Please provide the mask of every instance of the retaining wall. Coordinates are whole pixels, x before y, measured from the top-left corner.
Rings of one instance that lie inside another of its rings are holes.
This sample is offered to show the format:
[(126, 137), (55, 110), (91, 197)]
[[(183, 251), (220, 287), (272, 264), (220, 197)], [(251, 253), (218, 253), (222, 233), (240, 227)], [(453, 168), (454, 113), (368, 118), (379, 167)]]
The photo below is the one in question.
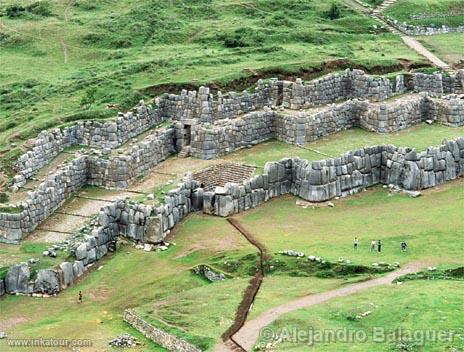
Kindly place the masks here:
[(464, 174), (464, 137), (451, 141), (445, 141), (439, 147), (429, 147), (425, 152), (417, 153), (414, 149), (406, 148), (399, 148), (389, 145), (368, 147), (346, 153), (340, 157), (310, 163), (298, 158), (287, 158), (280, 161), (266, 164), (262, 175), (256, 176), (240, 185), (236, 184), (227, 184), (223, 187), (217, 187), (215, 192), (204, 192), (204, 212), (222, 216), (228, 216), (257, 206), (274, 197), (289, 193), (296, 195), (306, 200), (317, 202), (330, 200), (335, 197), (343, 197), (376, 184), (393, 184), (407, 190), (417, 190), (429, 188), (454, 179)]
[(15, 186), (22, 186), (28, 179), (65, 149), (72, 146), (83, 145), (100, 148), (113, 149), (120, 146), (132, 138), (164, 120), (158, 109), (145, 105), (142, 100), (132, 111), (125, 113), (120, 113), (116, 119), (105, 121), (91, 121), (79, 122), (76, 124), (62, 129), (56, 128), (49, 131), (42, 131), (37, 138), (31, 141), (33, 147), (24, 154), (20, 156), (15, 166), (18, 172), (14, 180)]
[(127, 309), (124, 312), (124, 320), (145, 336), (161, 346), (165, 348), (169, 351), (182, 352), (201, 352), (201, 350), (189, 343), (183, 340), (160, 329), (153, 326), (141, 318), (135, 313), (131, 310)]
[(360, 127), (372, 132), (385, 133), (394, 132), (407, 128), (422, 121), (430, 120), (457, 127), (464, 125), (464, 101), (453, 95), (442, 98), (433, 98), (426, 94), (409, 96), (389, 102), (373, 103), (355, 99), (339, 104), (322, 108), (298, 112), (286, 110), (273, 110), (265, 107), (262, 112), (252, 112), (235, 119), (222, 120), (210, 125), (192, 125), (191, 155), (204, 159), (212, 159), (242, 148), (252, 146), (269, 139), (274, 138), (292, 144), (303, 144), (352, 127)]
[(63, 165), (48, 175), (46, 180), (39, 185), (35, 191), (28, 192), (26, 201), (22, 202), (16, 213), (0, 213), (0, 239), (10, 242), (15, 242), (21, 240), (27, 234), (33, 231), (40, 222), (44, 220), (63, 204), (63, 202), (82, 187), (87, 184), (101, 186), (109, 188), (126, 188), (131, 180), (162, 161), (175, 151), (172, 137), (175, 132), (173, 128), (166, 128), (148, 136), (131, 148), (129, 156), (116, 156), (106, 159), (102, 157), (93, 155), (82, 155)]
[(370, 76), (359, 70), (347, 70), (341, 74), (330, 74), (318, 79), (305, 83), (299, 79), (294, 82), (272, 79), (265, 83), (259, 80), (252, 94), (245, 91), (240, 94), (233, 92), (224, 95), (220, 92), (214, 97), (208, 87), (202, 87), (197, 91), (182, 91), (179, 95), (165, 94), (156, 99), (157, 107), (147, 106), (141, 101), (133, 111), (124, 114), (120, 112), (116, 119), (105, 121), (84, 121), (63, 129), (56, 129), (41, 132), (37, 138), (31, 141), (33, 147), (19, 158), (15, 166), (17, 173), (13, 183), (16, 188), (21, 186), (33, 175), (66, 148), (79, 144), (106, 149), (113, 149), (164, 120), (169, 118), (175, 120), (196, 119), (201, 123), (210, 123), (218, 120), (235, 118), (249, 112), (261, 109), (267, 106), (281, 106), (293, 109), (301, 109), (348, 99), (359, 98), (374, 101), (382, 101), (397, 93), (402, 93), (407, 89), (442, 94), (455, 93), (456, 86), (462, 87), (462, 72), (449, 76), (436, 73), (430, 75), (418, 73), (413, 74), (409, 84), (405, 84), (403, 74), (391, 80), (384, 77)]

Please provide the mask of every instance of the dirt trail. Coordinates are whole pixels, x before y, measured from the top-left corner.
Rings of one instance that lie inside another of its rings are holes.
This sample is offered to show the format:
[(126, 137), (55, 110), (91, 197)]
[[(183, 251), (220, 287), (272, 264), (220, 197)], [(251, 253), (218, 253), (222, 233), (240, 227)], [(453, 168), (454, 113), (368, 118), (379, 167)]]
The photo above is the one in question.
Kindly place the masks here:
[[(415, 272), (427, 265), (422, 262), (413, 262), (396, 271), (392, 272), (385, 276), (367, 281), (350, 285), (329, 291), (310, 295), (297, 299), (266, 311), (256, 318), (245, 323), (243, 327), (234, 335), (234, 340), (247, 351), (251, 351), (254, 345), (258, 341), (260, 330), (271, 323), (282, 315), (296, 310), (323, 303), (332, 299), (350, 295), (366, 289), (382, 285), (390, 284), (394, 279), (406, 274)], [(219, 343), (214, 350), (216, 352), (230, 351), (231, 350), (225, 343)]]
[[(67, 64), (68, 60), (68, 45), (65, 43), (64, 38), (65, 37), (61, 37), (60, 40), (61, 44), (63, 48), (64, 59), (64, 63)], [(64, 11), (64, 17), (65, 23), (67, 23), (69, 19), (68, 14), (69, 9), (74, 5), (75, 1), (76, 0), (69, 0), (67, 3), (67, 4)]]
[(365, 14), (366, 15), (370, 16), (375, 20), (379, 22), (388, 29), (391, 33), (400, 35), (401, 38), (406, 45), (413, 50), (431, 62), (435, 66), (445, 71), (450, 71), (450, 65), (445, 62), (439, 58), (427, 49), (418, 41), (414, 38), (404, 33), (398, 28), (395, 27), (388, 23), (381, 12), (384, 9), (388, 6), (394, 3), (396, 1), (388, 1), (384, 8), (379, 8), (373, 11), (369, 8), (358, 1), (354, 0), (344, 0), (345, 3), (350, 7)]

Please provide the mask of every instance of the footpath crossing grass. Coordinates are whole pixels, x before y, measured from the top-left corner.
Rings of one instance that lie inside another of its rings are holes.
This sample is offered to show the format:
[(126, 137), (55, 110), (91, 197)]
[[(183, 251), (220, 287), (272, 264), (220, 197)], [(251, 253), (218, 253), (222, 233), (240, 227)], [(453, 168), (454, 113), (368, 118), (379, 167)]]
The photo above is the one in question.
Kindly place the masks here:
[(464, 68), (464, 33), (448, 33), (446, 34), (435, 35), (429, 36), (422, 36), (418, 37), (419, 41), (428, 49), (435, 53), (439, 57), (444, 59), (445, 61), (455, 65), (458, 68)]
[[(288, 339), (274, 346), (274, 351), (305, 351), (342, 352), (347, 351), (364, 352), (377, 351), (381, 352), (420, 351), (458, 351), (462, 349), (464, 337), (464, 318), (462, 314), (464, 281), (429, 281), (417, 280), (405, 282), (401, 285), (385, 286), (374, 288), (352, 295), (335, 299), (319, 305), (299, 310), (284, 315), (265, 328)], [(426, 338), (436, 331), (454, 332), (454, 338), (448, 339)], [(339, 337), (329, 341), (330, 333), (337, 333)], [(352, 336), (354, 342), (347, 343), (344, 336)], [(321, 333), (326, 333), (329, 338), (320, 340)], [(300, 331), (300, 341), (294, 332)], [(412, 339), (407, 336), (412, 333), (416, 334)], [(365, 312), (369, 312), (366, 316), (362, 317)], [(261, 343), (269, 341), (261, 339)]]

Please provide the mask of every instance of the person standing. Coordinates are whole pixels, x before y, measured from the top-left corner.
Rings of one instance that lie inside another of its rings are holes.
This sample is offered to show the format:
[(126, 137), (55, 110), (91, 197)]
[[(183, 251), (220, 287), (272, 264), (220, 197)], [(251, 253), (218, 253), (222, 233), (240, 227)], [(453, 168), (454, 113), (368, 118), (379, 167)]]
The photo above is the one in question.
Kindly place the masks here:
[(375, 251), (376, 243), (376, 241), (375, 240), (371, 240), (370, 251), (371, 253)]
[(377, 242), (377, 248), (379, 253), (381, 252), (382, 246), (382, 241), (379, 239)]
[(78, 302), (81, 303), (82, 303), (83, 297), (83, 292), (81, 291), (79, 291), (78, 296)]
[(354, 250), (357, 250), (358, 249), (359, 241), (357, 237), (355, 237), (354, 240)]
[(407, 245), (405, 241), (402, 241), (400, 245), (401, 249), (403, 252), (406, 251), (407, 247)]

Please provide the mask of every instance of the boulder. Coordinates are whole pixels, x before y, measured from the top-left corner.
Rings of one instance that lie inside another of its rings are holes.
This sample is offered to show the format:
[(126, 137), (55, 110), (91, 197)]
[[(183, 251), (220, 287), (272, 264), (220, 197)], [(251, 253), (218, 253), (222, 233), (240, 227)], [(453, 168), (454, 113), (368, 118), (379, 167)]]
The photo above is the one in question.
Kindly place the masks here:
[(4, 295), (6, 293), (5, 288), (5, 284), (3, 279), (0, 279), (0, 296)]
[(87, 256), (87, 245), (86, 243), (82, 243), (76, 248), (76, 252), (75, 252), (77, 261), (78, 260), (82, 260), (86, 258)]
[(7, 293), (29, 293), (29, 288), (30, 268), (25, 264), (20, 264), (14, 266), (10, 268), (5, 278), (5, 289)]
[(53, 294), (57, 294), (60, 290), (60, 283), (59, 274), (55, 270), (51, 269), (41, 269), (38, 273), (37, 277), (34, 284), (34, 292), (40, 293)]

